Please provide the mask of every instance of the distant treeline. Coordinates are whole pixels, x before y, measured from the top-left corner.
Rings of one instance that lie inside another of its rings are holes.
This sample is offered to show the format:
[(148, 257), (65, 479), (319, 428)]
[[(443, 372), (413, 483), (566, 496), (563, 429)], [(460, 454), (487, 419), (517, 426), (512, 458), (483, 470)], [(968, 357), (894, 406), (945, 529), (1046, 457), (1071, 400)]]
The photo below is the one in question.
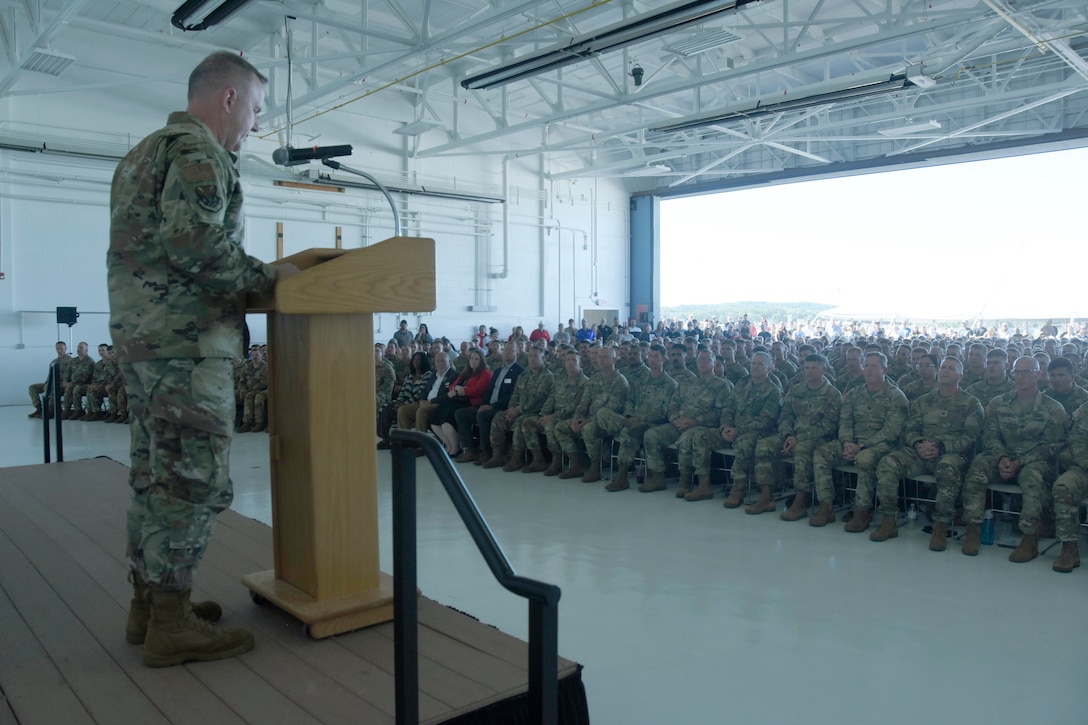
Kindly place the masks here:
[(715, 304), (685, 305), (663, 308), (663, 316), (670, 319), (686, 320), (690, 315), (699, 320), (712, 319), (716, 316), (721, 323), (731, 317), (735, 322), (747, 313), (749, 320), (758, 323), (762, 316), (775, 323), (802, 320), (810, 320), (824, 310), (831, 309), (834, 305), (805, 302), (787, 302), (742, 301)]

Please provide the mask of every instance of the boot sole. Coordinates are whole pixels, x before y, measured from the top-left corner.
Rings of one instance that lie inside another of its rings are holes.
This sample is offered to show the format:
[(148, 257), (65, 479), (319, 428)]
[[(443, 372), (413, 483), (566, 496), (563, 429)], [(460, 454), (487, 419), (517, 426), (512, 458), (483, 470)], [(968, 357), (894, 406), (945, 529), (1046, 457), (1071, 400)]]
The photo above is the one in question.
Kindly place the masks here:
[(144, 657), (145, 666), (153, 667), (165, 667), (181, 665), (187, 662), (198, 662), (213, 661), (235, 657), (252, 649), (255, 641), (251, 639), (229, 650), (212, 653), (198, 651), (177, 653), (169, 655), (150, 655), (145, 652)]
[(1070, 573), (1076, 568), (1080, 566), (1080, 561), (1078, 560), (1071, 566), (1067, 568), (1065, 567), (1059, 567), (1056, 562), (1052, 567), (1053, 570), (1060, 573)]

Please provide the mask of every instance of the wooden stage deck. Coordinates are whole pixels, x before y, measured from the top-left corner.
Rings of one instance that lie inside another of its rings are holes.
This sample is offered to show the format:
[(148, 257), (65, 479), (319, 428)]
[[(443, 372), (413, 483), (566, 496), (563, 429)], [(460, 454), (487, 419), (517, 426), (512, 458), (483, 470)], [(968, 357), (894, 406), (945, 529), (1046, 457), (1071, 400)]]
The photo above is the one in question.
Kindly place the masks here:
[[(0, 469), (0, 725), (11, 723), (191, 723), (198, 725), (237, 723), (382, 723), (394, 721), (393, 633), (391, 623), (319, 641), (304, 636), (301, 624), (273, 607), (253, 605), (239, 577), (274, 566), (271, 528), (228, 511), (219, 517), (219, 524), (197, 578), (196, 598), (214, 598), (224, 606), (224, 625), (250, 628), (258, 640), (253, 651), (232, 660), (159, 669), (144, 667), (141, 647), (126, 644), (123, 631), (131, 589), (125, 578), (124, 523), (128, 497), (127, 468), (108, 459)], [(527, 692), (527, 644), (424, 597), (420, 602), (420, 709), (422, 722), (444, 722)], [(580, 665), (560, 657), (559, 678), (580, 679)]]

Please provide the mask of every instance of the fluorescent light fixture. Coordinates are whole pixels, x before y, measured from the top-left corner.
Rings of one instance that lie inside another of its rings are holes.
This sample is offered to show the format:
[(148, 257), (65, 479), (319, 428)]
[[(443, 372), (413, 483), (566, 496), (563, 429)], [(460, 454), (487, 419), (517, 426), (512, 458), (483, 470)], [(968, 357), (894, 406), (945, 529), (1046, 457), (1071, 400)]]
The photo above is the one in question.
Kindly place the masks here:
[(930, 120), (925, 122), (911, 123), (897, 127), (878, 130), (878, 133), (885, 136), (898, 136), (936, 130), (939, 130), (942, 126), (937, 120)]
[(47, 49), (39, 48), (34, 48), (20, 67), (24, 70), (43, 73), (51, 75), (58, 76), (77, 59), (73, 56)]
[(743, 119), (755, 119), (788, 111), (804, 109), (847, 101), (885, 93), (899, 91), (913, 85), (903, 74), (889, 76), (889, 80), (860, 84), (837, 90), (769, 104), (758, 104), (751, 109), (718, 113), (689, 119), (649, 129), (653, 132), (673, 132), (693, 129)]
[(673, 171), (670, 167), (664, 164), (652, 164), (642, 167), (638, 167), (634, 169), (623, 172), (622, 176), (654, 176)]
[(685, 0), (667, 6), (661, 10), (643, 14), (578, 37), (567, 44), (524, 55), (505, 65), (468, 77), (461, 81), (461, 86), (467, 89), (488, 89), (541, 74), (639, 42), (703, 23), (726, 12), (731, 12), (757, 0)]
[(411, 123), (407, 123), (394, 130), (393, 133), (408, 136), (419, 136), (427, 131), (437, 128), (442, 124), (420, 120)]
[(731, 43), (741, 40), (740, 36), (728, 30), (723, 30), (701, 32), (685, 40), (678, 41), (666, 46), (665, 50), (687, 58), (722, 46)]

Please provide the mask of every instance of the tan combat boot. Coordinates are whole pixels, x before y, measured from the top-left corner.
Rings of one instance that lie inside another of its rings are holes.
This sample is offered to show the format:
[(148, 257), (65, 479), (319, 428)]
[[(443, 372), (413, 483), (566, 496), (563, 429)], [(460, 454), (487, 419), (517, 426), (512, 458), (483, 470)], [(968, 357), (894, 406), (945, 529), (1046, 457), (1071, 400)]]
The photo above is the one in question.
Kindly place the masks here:
[(929, 546), (930, 551), (944, 551), (947, 547), (947, 534), (948, 528), (947, 524), (939, 522), (934, 522), (932, 535)]
[(532, 449), (532, 460), (524, 466), (520, 471), (524, 473), (533, 473), (548, 471), (548, 463), (544, 454), (544, 449), (540, 447)]
[(817, 512), (809, 520), (809, 526), (822, 527), (828, 524), (836, 522), (836, 516), (831, 502), (824, 502), (819, 505)]
[(809, 503), (809, 495), (805, 492), (800, 492), (796, 494), (791, 506), (780, 514), (780, 519), (786, 521), (796, 521), (806, 516), (808, 511)]
[(601, 481), (601, 462), (599, 456), (594, 456), (589, 468), (584, 474), (581, 479), (584, 482), (589, 483)]
[(521, 448), (512, 448), (506, 461), (502, 469), (505, 472), (513, 472), (521, 470), (525, 465), (525, 450)]
[(975, 523), (967, 523), (966, 531), (961, 548), (963, 554), (970, 556), (978, 556), (981, 540), (981, 524)]
[(713, 492), (710, 485), (710, 475), (700, 475), (698, 478), (698, 485), (683, 497), (687, 501), (699, 501), (713, 498)]
[(745, 482), (735, 480), (732, 485), (729, 495), (723, 503), (723, 506), (730, 509), (739, 507), (743, 502), (747, 487)]
[(866, 531), (869, 527), (871, 523), (871, 513), (870, 509), (864, 508), (856, 508), (850, 521), (845, 524), (844, 530), (851, 533), (858, 533)]
[(876, 542), (881, 542), (898, 536), (898, 528), (895, 515), (885, 514), (878, 529), (870, 534), (870, 540)]
[(771, 486), (762, 486), (759, 499), (745, 508), (745, 513), (754, 515), (769, 512), (773, 512), (776, 507)]
[(472, 445), (466, 450), (456, 456), (453, 460), (458, 463), (473, 462), (480, 456), (480, 451), (476, 446)]
[(544, 472), (544, 476), (558, 476), (562, 471), (562, 451), (554, 450), (549, 449), (552, 456), (551, 462)]
[(504, 466), (506, 458), (506, 451), (504, 446), (494, 446), (493, 453), (484, 463), (481, 464), (482, 468), (489, 469), (498, 468)]
[[(149, 601), (150, 591), (143, 580), (134, 569), (129, 569), (128, 581), (133, 585), (133, 593), (126, 628), (126, 641), (132, 644), (143, 644), (146, 634), (151, 613)], [(208, 622), (218, 622), (222, 615), (222, 610), (219, 604), (211, 600), (191, 603), (192, 613), (199, 618)]]
[(571, 457), (571, 463), (568, 470), (559, 474), (559, 478), (566, 480), (577, 478), (581, 478), (585, 472), (583, 458), (581, 454), (576, 452)]
[(205, 621), (195, 616), (190, 605), (190, 591), (160, 592), (152, 590), (150, 594), (151, 614), (144, 643), (144, 661), (148, 666), (157, 667), (173, 666), (192, 661), (206, 661), (222, 659), (242, 654), (252, 648), (254, 643), (253, 635), (244, 629), (226, 629)]
[(1075, 568), (1080, 566), (1080, 560), (1079, 556), (1078, 545), (1076, 541), (1064, 541), (1062, 545), (1061, 553), (1052, 566), (1053, 570), (1062, 573), (1069, 573)]
[(619, 461), (616, 473), (612, 481), (605, 486), (605, 490), (612, 492), (616, 492), (629, 489), (630, 485), (628, 478), (628, 474), (631, 466), (630, 462)]
[(679, 485), (675, 495), (678, 498), (683, 498), (692, 491), (694, 475), (693, 471), (688, 471), (680, 470)]
[(667, 486), (665, 479), (665, 475), (664, 471), (649, 471), (649, 475), (644, 483), (638, 486), (638, 490), (644, 493), (653, 492), (661, 490), (666, 490)]
[(1025, 563), (1032, 560), (1038, 556), (1038, 534), (1025, 534), (1020, 544), (1009, 556), (1009, 561), (1015, 563)]

